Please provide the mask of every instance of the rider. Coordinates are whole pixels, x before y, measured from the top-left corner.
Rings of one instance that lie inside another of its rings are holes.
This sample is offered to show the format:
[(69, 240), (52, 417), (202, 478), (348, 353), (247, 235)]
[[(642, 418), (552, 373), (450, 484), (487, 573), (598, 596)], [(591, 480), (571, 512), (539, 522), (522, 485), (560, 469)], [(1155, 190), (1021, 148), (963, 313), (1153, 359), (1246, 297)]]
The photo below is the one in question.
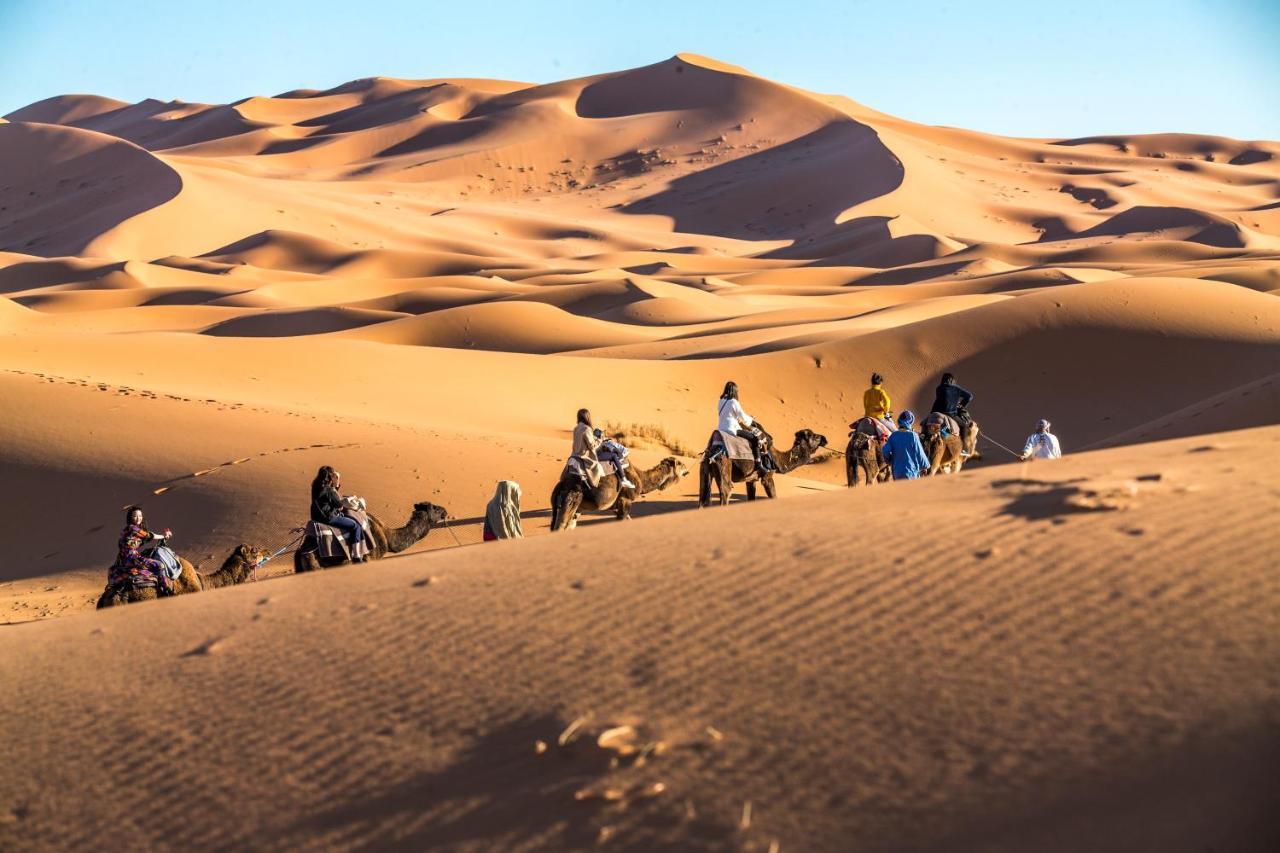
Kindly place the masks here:
[(882, 388), (883, 378), (877, 371), (871, 375), (871, 387), (864, 392), (864, 416), (884, 426), (884, 435), (892, 434), (894, 427), (892, 416), (892, 407), (890, 398), (886, 391)]
[(628, 479), (624, 469), (630, 465), (627, 459), (630, 450), (613, 438), (604, 436), (602, 429), (594, 428), (593, 435), (601, 441), (597, 453), (601, 462), (610, 462), (614, 464), (621, 488), (635, 488), (635, 484)]
[(604, 473), (597, 454), (602, 442), (597, 436), (593, 426), (590, 412), (586, 407), (577, 411), (577, 422), (573, 431), (573, 439), (571, 457), (577, 459), (591, 489), (597, 488)]
[(1035, 431), (1027, 439), (1021, 459), (1025, 461), (1032, 458), (1041, 459), (1059, 459), (1062, 455), (1058, 438), (1050, 432), (1050, 422), (1045, 419), (1041, 419), (1037, 422)]
[(761, 453), (759, 434), (749, 428), (754, 424), (758, 430), (763, 430), (762, 425), (755, 421), (744, 411), (738, 399), (739, 393), (737, 383), (729, 380), (725, 386), (718, 403), (719, 431), (744, 438), (750, 445), (756, 466), (766, 471), (771, 467), (767, 455)]
[[(347, 503), (342, 497), (339, 491), (341, 481), (339, 472), (330, 466), (321, 466), (311, 486), (311, 519), (316, 522), (329, 525), (342, 531), (348, 539), (353, 547), (357, 546), (364, 540), (364, 530), (359, 522), (345, 514)], [(352, 562), (364, 562), (364, 557), (357, 557)]]
[(893, 479), (916, 479), (929, 468), (929, 461), (925, 454), (918, 434), (912, 429), (915, 419), (914, 412), (907, 410), (900, 414), (898, 421), (899, 429), (892, 434), (886, 443), (883, 451), (885, 459), (892, 467)]
[(967, 448), (969, 435), (973, 421), (967, 410), (968, 405), (974, 398), (973, 394), (955, 383), (954, 374), (947, 372), (942, 375), (940, 384), (936, 388), (935, 397), (931, 411), (947, 415), (955, 419), (960, 426), (962, 444)]
[(172, 580), (166, 572), (164, 562), (154, 557), (144, 556), (143, 549), (171, 536), (172, 532), (167, 528), (161, 533), (152, 533), (147, 529), (143, 512), (140, 506), (131, 506), (126, 509), (125, 525), (120, 536), (116, 561), (108, 570), (108, 585), (114, 587), (128, 582), (145, 586), (154, 585), (160, 594), (170, 594), (172, 590)]

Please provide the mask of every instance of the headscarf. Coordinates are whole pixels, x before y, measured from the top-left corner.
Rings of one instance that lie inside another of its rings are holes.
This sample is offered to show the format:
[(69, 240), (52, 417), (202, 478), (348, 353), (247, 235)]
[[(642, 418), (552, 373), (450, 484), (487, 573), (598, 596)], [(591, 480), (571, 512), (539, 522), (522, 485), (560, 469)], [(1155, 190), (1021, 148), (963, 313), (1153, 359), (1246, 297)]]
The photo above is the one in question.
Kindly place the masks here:
[(906, 410), (899, 414), (898, 420), (899, 426), (905, 428), (909, 428), (915, 423), (915, 414), (910, 410)]
[(498, 481), (494, 496), (486, 507), (486, 519), (489, 529), (497, 539), (523, 538), (520, 511), (521, 488), (517, 482), (508, 480)]
[(1051, 423), (1046, 419), (1041, 418), (1036, 422), (1036, 432), (1048, 432)]

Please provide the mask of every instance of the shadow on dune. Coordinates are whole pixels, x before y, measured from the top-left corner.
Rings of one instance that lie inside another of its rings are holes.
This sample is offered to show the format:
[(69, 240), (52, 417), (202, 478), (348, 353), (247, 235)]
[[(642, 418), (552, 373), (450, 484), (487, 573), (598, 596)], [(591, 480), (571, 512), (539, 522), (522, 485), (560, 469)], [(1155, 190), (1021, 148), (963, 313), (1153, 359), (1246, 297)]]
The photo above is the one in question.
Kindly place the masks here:
[(609, 842), (609, 849), (631, 851), (722, 849), (734, 829), (701, 817), (687, 824), (671, 799), (633, 800), (621, 814), (613, 804), (597, 798), (576, 800), (574, 793), (608, 777), (610, 754), (603, 750), (585, 749), (536, 753), (533, 747), (538, 739), (554, 744), (556, 734), (565, 728), (565, 721), (552, 715), (525, 716), (479, 737), (442, 770), (420, 772), (378, 791), (349, 791), (347, 802), (315, 812), (282, 829), (269, 846), (297, 847), (329, 842), (364, 849), (415, 851), (429, 849), (514, 849), (578, 850), (596, 847), (602, 827), (623, 823), (628, 826)]
[[(934, 260), (951, 252), (936, 235), (922, 233), (895, 236), (889, 228), (894, 216), (861, 216), (835, 225), (824, 232), (796, 240), (793, 245), (758, 255), (764, 259), (811, 259), (814, 267), (851, 266), (883, 269), (888, 272), (878, 274), (876, 284), (905, 284), (937, 275), (932, 269), (898, 271), (896, 268)], [(956, 262), (957, 269), (965, 262)]]
[(838, 120), (784, 144), (675, 179), (668, 189), (620, 208), (624, 213), (671, 216), (677, 231), (751, 240), (797, 240), (824, 233), (845, 209), (892, 192), (902, 184), (904, 167), (870, 127), (848, 120)]
[(0, 125), (0, 240), (0, 250), (49, 257), (81, 254), (94, 239), (133, 217), (175, 198), (184, 186), (180, 175), (169, 165), (135, 144), (91, 131), (51, 125), (13, 123)]

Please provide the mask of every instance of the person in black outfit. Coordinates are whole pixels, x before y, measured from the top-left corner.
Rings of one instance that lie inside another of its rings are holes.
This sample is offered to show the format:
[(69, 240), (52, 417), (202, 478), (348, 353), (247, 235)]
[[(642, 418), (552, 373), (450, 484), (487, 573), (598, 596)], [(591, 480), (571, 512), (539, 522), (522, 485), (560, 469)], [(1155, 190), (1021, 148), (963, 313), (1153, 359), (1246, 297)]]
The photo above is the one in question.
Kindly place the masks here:
[(948, 415), (956, 419), (961, 428), (961, 440), (967, 443), (969, 430), (972, 424), (972, 419), (967, 410), (969, 403), (974, 399), (974, 395), (956, 383), (952, 373), (947, 372), (942, 375), (940, 384), (936, 387), (935, 398), (931, 411)]
[[(364, 531), (359, 522), (345, 514), (345, 504), (339, 492), (340, 482), (340, 474), (330, 466), (321, 466), (311, 486), (311, 520), (340, 529), (354, 547), (364, 539)], [(354, 562), (364, 562), (362, 557)]]

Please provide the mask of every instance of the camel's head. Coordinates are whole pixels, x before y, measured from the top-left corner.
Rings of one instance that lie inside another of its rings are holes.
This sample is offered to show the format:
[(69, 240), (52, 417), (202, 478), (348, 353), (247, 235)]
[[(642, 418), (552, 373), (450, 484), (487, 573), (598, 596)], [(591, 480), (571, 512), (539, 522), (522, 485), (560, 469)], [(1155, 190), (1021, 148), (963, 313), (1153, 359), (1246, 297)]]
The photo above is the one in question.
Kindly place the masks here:
[(266, 549), (260, 547), (247, 544), (242, 544), (237, 547), (233, 553), (238, 560), (249, 563), (256, 563), (267, 557), (269, 553)]
[(794, 440), (795, 447), (804, 449), (810, 454), (827, 445), (828, 441), (826, 437), (811, 430), (807, 429), (801, 429), (795, 433)]
[(429, 502), (419, 502), (414, 505), (414, 515), (424, 515), (431, 526), (434, 527), (443, 523), (448, 519), (448, 511), (442, 507)]
[(673, 456), (664, 458), (660, 463), (663, 468), (663, 476), (660, 488), (664, 488), (669, 485), (678, 481), (690, 473), (688, 468), (683, 461)]
[(263, 548), (247, 544), (241, 544), (235, 548), (224, 564), (224, 568), (231, 567), (244, 571), (251, 570), (262, 563), (269, 555), (269, 551)]

